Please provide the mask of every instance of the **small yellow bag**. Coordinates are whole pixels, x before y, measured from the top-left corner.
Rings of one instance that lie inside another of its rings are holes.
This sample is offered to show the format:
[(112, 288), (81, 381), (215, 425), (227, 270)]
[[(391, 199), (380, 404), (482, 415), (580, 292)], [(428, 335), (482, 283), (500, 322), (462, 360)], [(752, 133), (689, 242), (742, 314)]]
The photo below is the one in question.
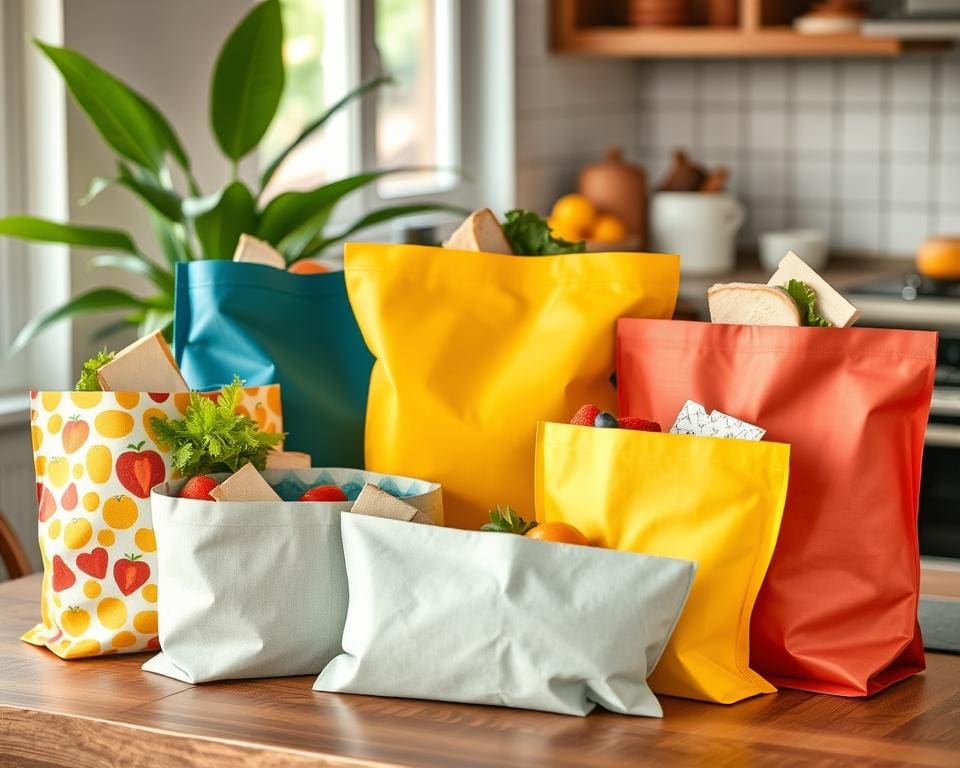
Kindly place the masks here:
[(699, 565), (685, 610), (649, 682), (655, 693), (729, 704), (757, 694), (775, 692), (775, 688), (749, 667), (750, 617), (776, 543), (787, 490), (789, 446), (785, 444), (541, 423), (538, 429), (536, 476), (536, 512), (538, 521), (563, 521), (578, 527), (594, 545), (696, 561)]
[(350, 244), (346, 245), (346, 278), (348, 294), (364, 338), (376, 359), (370, 385), (366, 425), (366, 466), (373, 471), (423, 478), (443, 484), (446, 525), (474, 529), (487, 522), (487, 510), (499, 502), (531, 515), (533, 504), (533, 453), (538, 419), (568, 419), (585, 402), (612, 411), (617, 397), (613, 386), (615, 321), (622, 316), (669, 318), (673, 312), (678, 286), (679, 259), (675, 256), (637, 253), (592, 253), (531, 257), (460, 251), (425, 246)]

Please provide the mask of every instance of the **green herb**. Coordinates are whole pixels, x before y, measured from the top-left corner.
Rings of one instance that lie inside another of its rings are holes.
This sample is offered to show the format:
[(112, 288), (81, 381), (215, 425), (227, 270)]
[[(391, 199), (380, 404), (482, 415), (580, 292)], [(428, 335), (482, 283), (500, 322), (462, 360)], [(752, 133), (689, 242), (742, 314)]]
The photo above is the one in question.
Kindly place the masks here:
[(92, 358), (83, 363), (81, 375), (75, 386), (75, 391), (100, 391), (101, 389), (97, 374), (100, 368), (114, 359), (116, 353), (112, 351), (108, 352), (105, 347)]
[(538, 525), (536, 521), (527, 522), (521, 517), (509, 506), (502, 508), (498, 504), (497, 507), (489, 511), (490, 522), (482, 526), (480, 530), (491, 532), (513, 533), (522, 535)]
[(268, 452), (284, 438), (285, 434), (261, 432), (256, 422), (237, 411), (242, 395), (242, 381), (235, 375), (233, 382), (222, 390), (216, 403), (195, 392), (191, 392), (189, 404), (182, 420), (172, 420), (164, 416), (152, 418), (151, 423), (161, 447), (172, 449), (172, 465), (185, 477), (218, 472), (233, 472), (248, 462), (263, 470)]
[(506, 213), (506, 221), (503, 225), (504, 233), (515, 254), (534, 256), (585, 252), (585, 241), (571, 242), (553, 236), (546, 221), (534, 212), (523, 210), (511, 210)]
[(816, 312), (816, 292), (802, 281), (791, 279), (783, 288), (797, 305), (801, 315), (801, 323), (806, 326), (831, 327), (832, 323)]

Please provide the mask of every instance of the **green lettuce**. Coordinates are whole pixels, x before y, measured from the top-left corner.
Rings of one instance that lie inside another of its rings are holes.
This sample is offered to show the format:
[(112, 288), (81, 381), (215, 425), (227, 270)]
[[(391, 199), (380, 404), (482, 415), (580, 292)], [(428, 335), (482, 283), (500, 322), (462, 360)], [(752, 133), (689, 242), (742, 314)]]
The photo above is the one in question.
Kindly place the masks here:
[(511, 210), (506, 213), (506, 220), (503, 226), (503, 231), (515, 254), (535, 256), (585, 252), (585, 241), (571, 242), (553, 236), (546, 221), (534, 212), (523, 210)]
[(98, 372), (101, 367), (114, 359), (116, 353), (105, 348), (97, 352), (96, 356), (88, 360), (83, 364), (81, 374), (79, 379), (75, 386), (75, 391), (101, 391), (98, 378)]
[(802, 325), (822, 327), (831, 327), (832, 323), (816, 311), (816, 292), (802, 281), (792, 279), (782, 288), (796, 303), (800, 312)]

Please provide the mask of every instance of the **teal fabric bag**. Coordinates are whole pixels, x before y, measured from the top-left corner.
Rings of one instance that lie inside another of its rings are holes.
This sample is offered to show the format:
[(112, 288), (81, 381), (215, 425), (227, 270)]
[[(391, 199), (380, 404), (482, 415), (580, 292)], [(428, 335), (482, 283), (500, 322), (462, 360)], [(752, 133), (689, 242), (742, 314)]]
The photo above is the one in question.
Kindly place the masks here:
[(185, 378), (193, 389), (210, 389), (225, 385), (236, 373), (250, 385), (280, 383), (288, 450), (303, 451), (311, 454), (313, 466), (364, 467), (363, 433), (368, 388), (373, 359), (363, 340), (349, 303), (342, 272), (300, 275), (267, 266), (221, 260), (206, 260), (178, 264), (176, 275), (174, 353)]

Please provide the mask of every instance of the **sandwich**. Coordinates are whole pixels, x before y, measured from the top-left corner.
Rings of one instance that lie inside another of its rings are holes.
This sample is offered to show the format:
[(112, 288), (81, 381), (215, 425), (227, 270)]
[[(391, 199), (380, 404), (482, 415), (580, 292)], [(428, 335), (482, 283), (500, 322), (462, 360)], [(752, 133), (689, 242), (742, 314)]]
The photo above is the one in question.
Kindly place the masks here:
[(513, 251), (500, 224), (490, 209), (484, 208), (473, 212), (466, 218), (444, 244), (445, 248), (461, 250), (474, 251), (512, 255)]
[(711, 322), (750, 325), (849, 327), (863, 314), (793, 252), (788, 252), (767, 284), (736, 283), (716, 284), (707, 291)]

